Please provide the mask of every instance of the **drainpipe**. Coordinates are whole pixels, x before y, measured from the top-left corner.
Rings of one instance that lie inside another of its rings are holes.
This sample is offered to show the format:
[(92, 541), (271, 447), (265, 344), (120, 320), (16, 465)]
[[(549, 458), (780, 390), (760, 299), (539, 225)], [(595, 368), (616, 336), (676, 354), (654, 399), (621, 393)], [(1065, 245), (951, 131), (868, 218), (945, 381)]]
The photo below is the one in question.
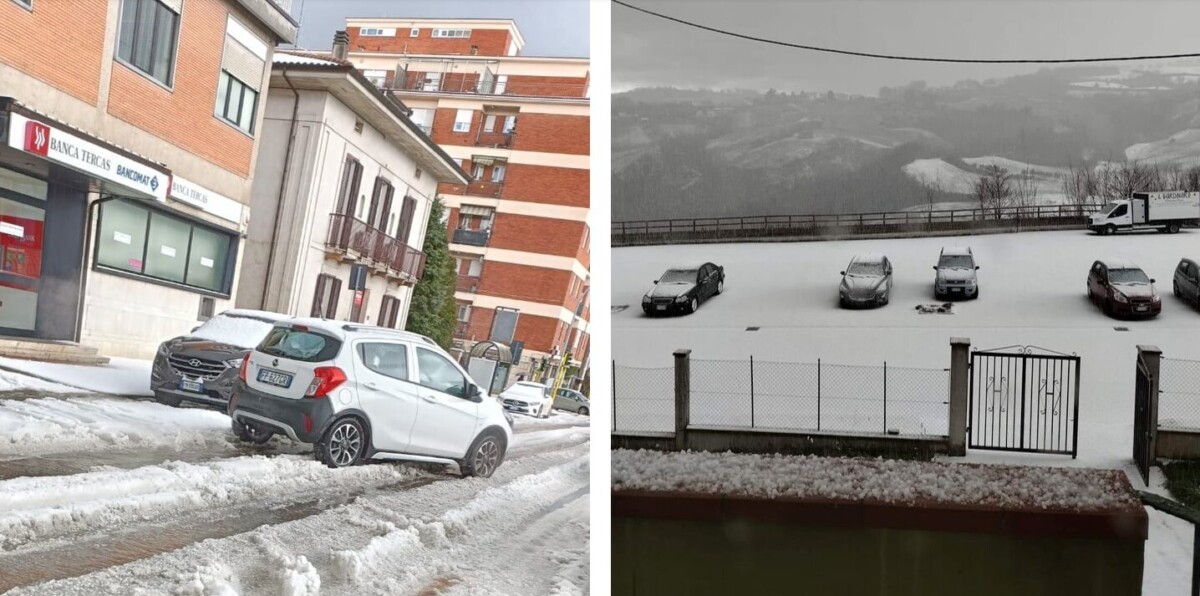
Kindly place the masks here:
[(280, 231), (282, 220), (281, 215), (286, 187), (290, 170), (292, 152), (298, 121), (298, 114), (299, 94), (287, 75), (287, 68), (283, 67), (281, 74), (294, 96), (289, 135), (284, 154), (284, 165), (280, 187), (277, 197), (276, 212), (266, 270), (267, 277), (260, 302), (259, 308), (265, 310), (266, 300), (274, 270), (273, 265), (276, 248), (276, 244)]
[(81, 281), (78, 297), (74, 341), (80, 341), (82, 330), (82, 321), (86, 298), (86, 292), (90, 266), (95, 254), (91, 246), (93, 225), (95, 221), (95, 215), (99, 205), (117, 198), (113, 196), (99, 198), (88, 206), (88, 213), (85, 223), (84, 256), (83, 268), (81, 272)]

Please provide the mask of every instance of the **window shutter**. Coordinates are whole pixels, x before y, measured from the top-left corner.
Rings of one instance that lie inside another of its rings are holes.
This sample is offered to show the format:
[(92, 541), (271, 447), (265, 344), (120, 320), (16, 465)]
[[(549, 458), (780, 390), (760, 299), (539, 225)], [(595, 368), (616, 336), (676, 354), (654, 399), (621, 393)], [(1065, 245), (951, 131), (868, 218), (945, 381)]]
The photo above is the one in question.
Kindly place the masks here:
[(318, 318), (322, 316), (324, 303), (325, 294), (328, 284), (328, 276), (321, 274), (318, 277), (311, 310), (310, 316)]
[(388, 228), (392, 207), (394, 192), (394, 187), (387, 183), (380, 210), (376, 226), (385, 233), (389, 232)]
[(416, 204), (416, 200), (407, 195), (403, 200), (400, 221), (397, 230), (397, 238), (401, 241), (407, 244), (412, 225)]
[(336, 319), (337, 308), (342, 285), (341, 279), (334, 277), (332, 277), (330, 286), (332, 286), (330, 299), (326, 318), (332, 319)]
[(366, 221), (368, 226), (374, 227), (378, 228), (378, 220), (382, 199), (383, 187), (386, 183), (382, 178), (378, 177), (375, 179), (370, 208)]

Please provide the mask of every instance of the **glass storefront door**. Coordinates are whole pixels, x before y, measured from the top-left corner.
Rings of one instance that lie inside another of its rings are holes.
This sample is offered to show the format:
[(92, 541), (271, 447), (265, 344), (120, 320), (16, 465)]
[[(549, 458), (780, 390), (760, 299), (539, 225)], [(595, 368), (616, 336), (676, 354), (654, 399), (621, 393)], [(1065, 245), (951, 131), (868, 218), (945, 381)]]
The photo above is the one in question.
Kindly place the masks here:
[(32, 335), (36, 325), (41, 273), (47, 183), (43, 181), (0, 167), (0, 334)]

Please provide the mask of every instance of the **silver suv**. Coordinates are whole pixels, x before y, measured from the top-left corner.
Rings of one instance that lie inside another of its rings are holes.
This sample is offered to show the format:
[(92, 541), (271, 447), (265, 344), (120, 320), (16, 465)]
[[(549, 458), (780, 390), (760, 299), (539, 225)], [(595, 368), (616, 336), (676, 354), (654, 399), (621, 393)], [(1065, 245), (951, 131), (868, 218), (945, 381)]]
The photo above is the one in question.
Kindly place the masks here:
[(960, 298), (978, 298), (979, 294), (977, 275), (978, 266), (974, 259), (972, 251), (969, 247), (946, 247), (941, 250), (938, 263), (933, 267), (936, 272), (934, 287), (934, 294), (937, 299)]
[(459, 364), (430, 339), (417, 334), (371, 326), (316, 319), (294, 319), (277, 324), (263, 341), (243, 359), (228, 410), (236, 434), (241, 439), (261, 444), (278, 432), (300, 442), (315, 444), (316, 459), (334, 468), (371, 460), (401, 460), (458, 465), (464, 476), (490, 476), (502, 462), (512, 437), (512, 426), (497, 400), (490, 398)]

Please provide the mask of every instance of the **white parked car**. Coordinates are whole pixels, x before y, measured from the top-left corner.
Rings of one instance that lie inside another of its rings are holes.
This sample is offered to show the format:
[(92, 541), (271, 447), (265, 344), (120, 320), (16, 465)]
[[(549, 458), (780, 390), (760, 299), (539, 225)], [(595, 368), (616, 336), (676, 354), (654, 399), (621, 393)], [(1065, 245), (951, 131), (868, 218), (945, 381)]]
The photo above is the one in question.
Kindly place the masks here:
[(490, 398), (451, 357), (426, 336), (378, 327), (315, 319), (294, 319), (278, 323), (260, 344), (243, 359), (228, 410), (238, 437), (261, 444), (278, 432), (300, 442), (314, 443), (317, 459), (332, 467), (348, 466), (366, 460), (404, 460), (458, 465), (465, 476), (489, 477), (503, 461), (512, 436), (511, 421), (496, 401)]
[(510, 411), (540, 418), (544, 418), (549, 416), (552, 401), (549, 396), (549, 389), (545, 384), (523, 381), (516, 383), (505, 390), (499, 395), (503, 404), (503, 408)]

